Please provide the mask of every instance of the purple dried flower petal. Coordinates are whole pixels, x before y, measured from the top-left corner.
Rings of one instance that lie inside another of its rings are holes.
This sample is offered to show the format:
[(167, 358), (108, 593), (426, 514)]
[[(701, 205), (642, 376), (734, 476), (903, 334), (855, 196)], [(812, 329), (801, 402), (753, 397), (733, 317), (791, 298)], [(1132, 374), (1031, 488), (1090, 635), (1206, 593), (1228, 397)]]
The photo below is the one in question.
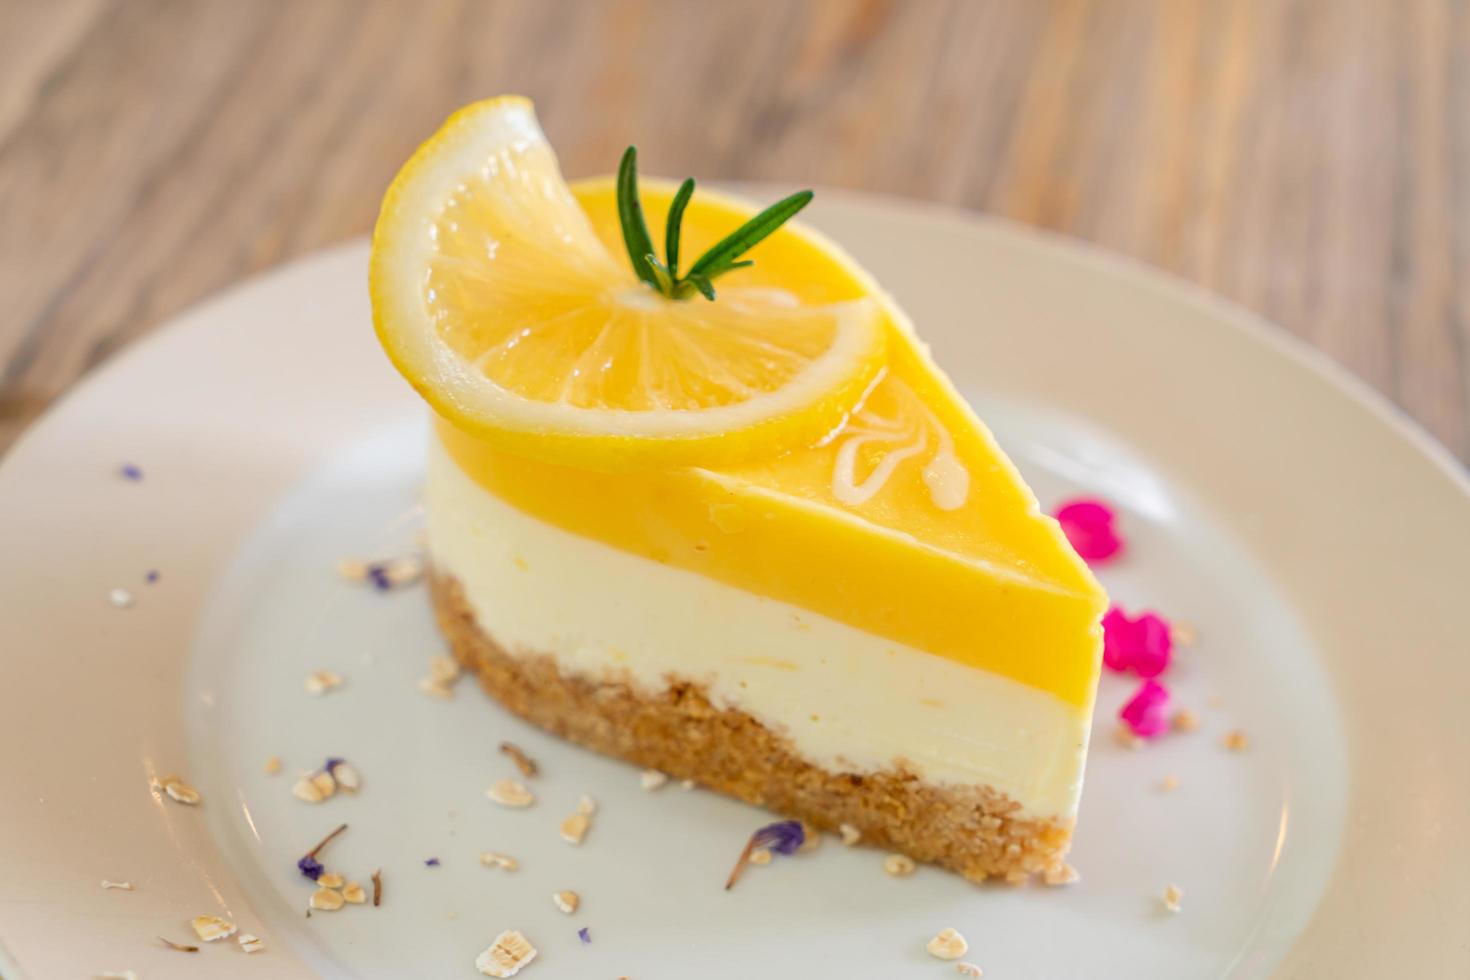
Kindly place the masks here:
[(805, 842), (805, 830), (800, 821), (781, 821), (758, 829), (748, 840), (724, 886), (726, 890), (731, 889), (742, 873), (751, 854), (758, 848), (765, 848), (775, 853), (786, 855), (794, 854)]
[(776, 853), (790, 855), (796, 852), (805, 841), (805, 833), (803, 825), (798, 821), (784, 821), (771, 824), (756, 831), (752, 838), (754, 847), (764, 847)]
[(155, 569), (150, 569), (145, 574), (145, 581), (150, 584), (156, 583), (160, 577), (159, 571)]
[(424, 864), (429, 867), (436, 867), (440, 866), (440, 860), (436, 857), (432, 857), (424, 861)]
[(345, 763), (345, 759), (336, 757), (328, 757), (324, 763), (323, 770), (330, 774), (335, 774), (336, 767)]
[(144, 473), (140, 467), (131, 463), (126, 463), (120, 467), (119, 474), (125, 479), (136, 482), (143, 479)]
[(324, 865), (313, 856), (307, 855), (298, 860), (297, 866), (301, 874), (314, 881), (318, 880), (325, 870)]
[(393, 588), (393, 584), (388, 574), (387, 565), (383, 563), (372, 563), (367, 568), (367, 575), (372, 585), (379, 591), (389, 591)]
[(589, 928), (584, 927), (578, 930), (578, 936), (583, 944), (589, 944), (593, 941), (591, 940)]

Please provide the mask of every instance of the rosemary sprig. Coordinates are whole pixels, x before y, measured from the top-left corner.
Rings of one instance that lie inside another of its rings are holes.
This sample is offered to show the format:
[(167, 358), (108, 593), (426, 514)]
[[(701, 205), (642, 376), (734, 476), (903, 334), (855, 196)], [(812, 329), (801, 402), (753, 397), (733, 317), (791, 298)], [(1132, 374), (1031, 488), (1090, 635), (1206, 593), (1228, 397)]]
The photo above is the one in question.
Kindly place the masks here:
[(713, 280), (722, 274), (752, 265), (752, 261), (741, 257), (805, 207), (813, 199), (813, 191), (805, 190), (789, 196), (763, 210), (713, 246), (692, 264), (683, 276), (678, 273), (683, 215), (696, 187), (691, 177), (681, 184), (671, 203), (667, 218), (664, 261), (660, 261), (653, 248), (637, 187), (636, 147), (629, 146), (623, 155), (618, 172), (616, 195), (623, 238), (635, 275), (667, 298), (681, 300), (699, 293), (709, 300), (715, 300)]

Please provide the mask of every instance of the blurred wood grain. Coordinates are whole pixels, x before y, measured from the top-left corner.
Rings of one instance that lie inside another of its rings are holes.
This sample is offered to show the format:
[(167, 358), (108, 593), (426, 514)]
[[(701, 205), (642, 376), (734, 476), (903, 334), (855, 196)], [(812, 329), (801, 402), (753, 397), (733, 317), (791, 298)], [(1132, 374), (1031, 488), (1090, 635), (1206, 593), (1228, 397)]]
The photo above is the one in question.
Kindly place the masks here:
[(1385, 392), (1464, 460), (1470, 456), (1470, 288), (1464, 275), (1470, 240), (1470, 7), (1453, 0), (719, 0), (446, 0), (442, 2), (326, 0), (0, 0), (0, 447), (83, 373), (191, 303), (255, 271), (368, 230), (385, 183), (412, 148), (461, 102), (510, 90), (533, 96), (569, 175), (608, 171), (628, 141), (658, 173), (850, 187), (951, 203), (1066, 232), (1159, 265), (1266, 315)]

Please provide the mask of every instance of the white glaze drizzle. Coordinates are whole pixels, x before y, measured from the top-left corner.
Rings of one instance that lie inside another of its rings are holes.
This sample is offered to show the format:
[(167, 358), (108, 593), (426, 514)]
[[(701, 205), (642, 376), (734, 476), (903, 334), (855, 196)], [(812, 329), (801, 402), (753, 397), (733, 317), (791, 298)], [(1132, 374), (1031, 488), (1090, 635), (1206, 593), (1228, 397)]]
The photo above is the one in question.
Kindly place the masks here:
[[(946, 511), (958, 509), (966, 502), (969, 490), (970, 475), (955, 452), (952, 438), (943, 425), (906, 385), (896, 379), (890, 379), (899, 394), (901, 405), (896, 418), (887, 418), (867, 409), (857, 412), (837, 437), (840, 443), (834, 464), (831, 486), (833, 497), (846, 506), (859, 506), (869, 501), (879, 492), (904, 461), (929, 449), (931, 430), (937, 438), (935, 451), (924, 465), (921, 475), (935, 507)], [(859, 482), (856, 478), (856, 461), (861, 448), (874, 443), (891, 445), (869, 476)]]

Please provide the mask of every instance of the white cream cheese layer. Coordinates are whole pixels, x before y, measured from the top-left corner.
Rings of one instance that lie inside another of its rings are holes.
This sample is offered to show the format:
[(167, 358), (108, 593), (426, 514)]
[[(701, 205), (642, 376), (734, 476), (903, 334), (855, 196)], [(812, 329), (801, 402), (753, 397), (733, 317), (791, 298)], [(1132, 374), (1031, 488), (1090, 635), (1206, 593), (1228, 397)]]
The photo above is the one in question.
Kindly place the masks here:
[(596, 678), (625, 673), (651, 691), (663, 690), (670, 675), (702, 684), (716, 708), (736, 707), (788, 738), (802, 757), (831, 771), (872, 772), (903, 760), (930, 782), (991, 786), (1037, 817), (1072, 816), (1080, 793), (1088, 733), (1088, 715), (1047, 692), (884, 639), (821, 616), (577, 536), (527, 515), (484, 490), (464, 474), (432, 437), (426, 492), (430, 548), (436, 567), (458, 579), (481, 628), (512, 654), (553, 654), (563, 671)]

